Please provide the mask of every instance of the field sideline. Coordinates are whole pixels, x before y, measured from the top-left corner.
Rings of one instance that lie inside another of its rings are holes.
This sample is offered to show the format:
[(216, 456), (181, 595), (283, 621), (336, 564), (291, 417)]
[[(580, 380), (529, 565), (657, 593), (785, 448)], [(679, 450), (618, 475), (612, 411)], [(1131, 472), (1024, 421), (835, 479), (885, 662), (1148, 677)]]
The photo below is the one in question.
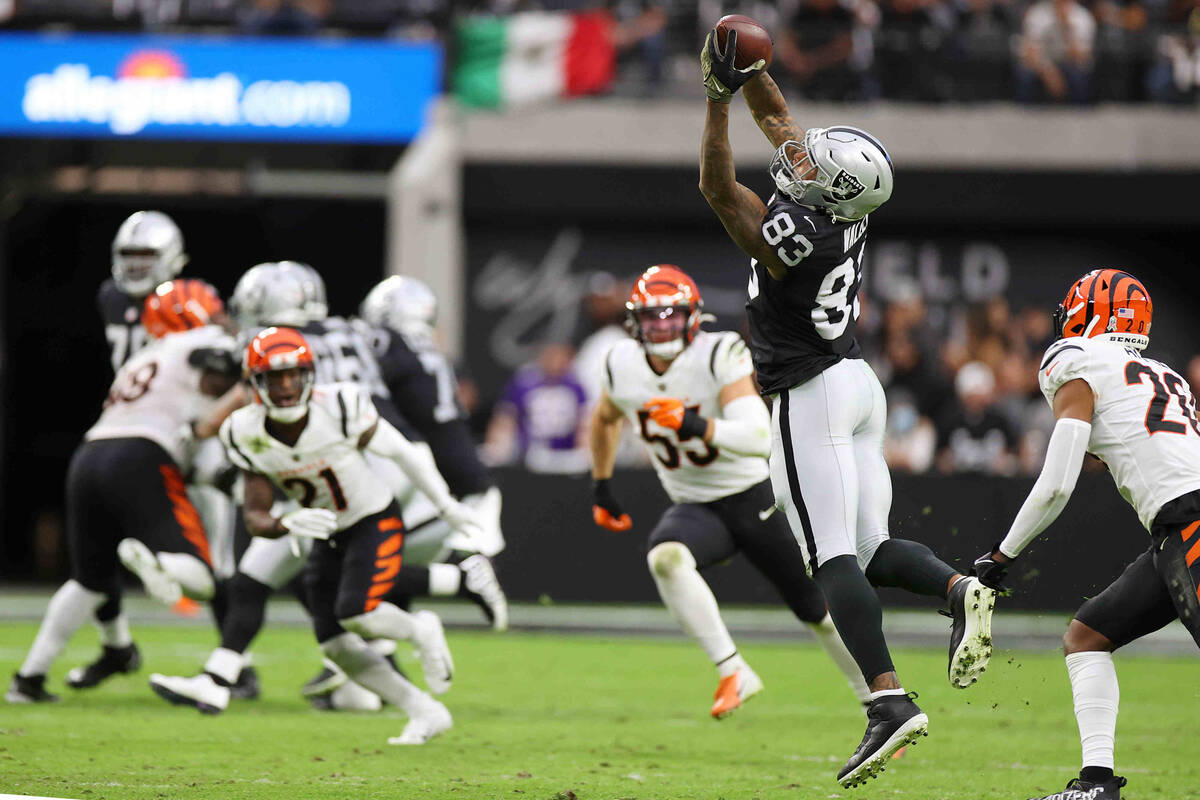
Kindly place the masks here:
[[(52, 688), (65, 696), (58, 707), (0, 705), (0, 792), (74, 798), (528, 798), (532, 800), (813, 798), (1017, 800), (1059, 789), (1077, 771), (1078, 743), (1062, 659), (1050, 652), (1000, 651), (980, 685), (963, 692), (947, 685), (943, 649), (897, 649), (900, 674), (931, 718), (931, 734), (866, 789), (842, 790), (832, 777), (862, 736), (862, 721), (843, 679), (812, 643), (747, 642), (742, 651), (767, 683), (767, 690), (729, 720), (714, 723), (705, 713), (716, 680), (700, 652), (684, 640), (517, 632), (500, 635), (470, 629), (450, 632), (457, 668), (455, 686), (444, 698), (457, 723), (447, 735), (419, 748), (389, 747), (385, 739), (403, 729), (401, 713), (339, 714), (312, 711), (297, 692), (319, 664), (308, 631), (290, 626), (267, 627), (255, 649), (265, 696), (213, 718), (166, 705), (149, 691), (145, 681), (150, 671), (192, 673), (214, 643), (207, 626), (154, 624), (135, 629), (147, 663), (140, 674), (112, 681), (94, 692), (76, 693), (62, 688), (66, 669), (92, 656), (97, 641), (91, 629), (81, 631), (51, 677)], [(1118, 655), (1123, 698), (1117, 745), (1118, 771), (1131, 780), (1124, 796), (1135, 800), (1200, 798), (1200, 763), (1189, 756), (1200, 700), (1195, 657)], [(37, 629), (28, 621), (0, 624), (0, 657), (7, 680)], [(421, 673), (404, 646), (400, 661), (411, 676)]]

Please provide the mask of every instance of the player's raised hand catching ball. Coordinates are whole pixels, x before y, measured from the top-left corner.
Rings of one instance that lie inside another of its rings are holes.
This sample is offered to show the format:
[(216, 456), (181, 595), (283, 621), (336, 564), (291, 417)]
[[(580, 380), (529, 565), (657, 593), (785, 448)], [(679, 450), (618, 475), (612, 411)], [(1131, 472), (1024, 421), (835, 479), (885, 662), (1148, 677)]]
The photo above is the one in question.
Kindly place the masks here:
[(709, 99), (716, 102), (729, 103), (734, 94), (747, 82), (765, 69), (770, 63), (772, 52), (772, 42), (766, 30), (754, 20), (742, 15), (729, 15), (722, 18), (707, 36), (701, 54), (702, 80)]

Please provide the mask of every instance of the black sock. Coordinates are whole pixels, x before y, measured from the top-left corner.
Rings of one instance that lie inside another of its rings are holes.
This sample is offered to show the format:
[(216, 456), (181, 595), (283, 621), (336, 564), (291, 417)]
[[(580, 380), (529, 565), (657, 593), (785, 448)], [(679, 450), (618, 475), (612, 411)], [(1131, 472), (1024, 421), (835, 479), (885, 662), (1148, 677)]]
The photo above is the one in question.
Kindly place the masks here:
[(222, 630), (222, 647), (241, 653), (247, 649), (264, 624), (266, 603), (272, 592), (271, 588), (239, 572), (234, 575), (227, 583), (227, 599), (228, 605)]
[(901, 539), (887, 539), (879, 545), (865, 573), (871, 584), (878, 587), (898, 587), (917, 594), (946, 598), (950, 580), (957, 571), (941, 560), (925, 545), (914, 541)]
[(834, 557), (817, 569), (814, 578), (822, 590), (835, 626), (868, 683), (877, 676), (895, 670), (882, 632), (882, 610), (876, 593), (858, 566), (856, 556)]
[(1085, 781), (1092, 783), (1103, 783), (1112, 779), (1114, 775), (1113, 770), (1107, 767), (1085, 766), (1080, 770), (1080, 778)]
[(222, 579), (218, 578), (214, 580), (215, 590), (213, 595), (209, 602), (209, 606), (218, 631), (220, 631), (223, 627), (228, 607), (228, 584), (231, 579)]
[(97, 621), (103, 623), (108, 622), (114, 619), (120, 614), (122, 609), (121, 596), (120, 592), (111, 592), (106, 594), (105, 601), (94, 611), (94, 616)]

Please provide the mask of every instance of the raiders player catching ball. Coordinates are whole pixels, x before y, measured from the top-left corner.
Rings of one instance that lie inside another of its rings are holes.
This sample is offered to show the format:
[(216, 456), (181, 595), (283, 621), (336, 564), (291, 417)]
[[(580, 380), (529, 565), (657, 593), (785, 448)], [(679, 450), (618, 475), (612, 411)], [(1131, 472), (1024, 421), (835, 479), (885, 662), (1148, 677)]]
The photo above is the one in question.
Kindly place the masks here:
[[(879, 601), (872, 586), (891, 586), (947, 599), (954, 622), (951, 635), (949, 679), (957, 688), (971, 685), (985, 668), (991, 653), (990, 619), (996, 593), (973, 578), (959, 574), (920, 543), (888, 538), (891, 481), (882, 451), (887, 406), (881, 384), (863, 358), (854, 334), (869, 214), (889, 199), (894, 184), (891, 160), (879, 140), (864, 131), (846, 126), (801, 130), (761, 59), (741, 68), (736, 65), (737, 30), (719, 38), (715, 29), (707, 38), (701, 54), (702, 78), (709, 98), (701, 148), (701, 191), (735, 243), (751, 258), (748, 309), (751, 350), (761, 389), (772, 405), (771, 478), (775, 496), (803, 550), (809, 572), (821, 588), (835, 624), (872, 690), (865, 736), (836, 778), (845, 786), (859, 785), (883, 770), (890, 754), (927, 732), (928, 719), (900, 683), (884, 639)], [(766, 203), (737, 181), (727, 132), (731, 96), (744, 87), (744, 98), (758, 126), (777, 149), (768, 169), (777, 191)]]

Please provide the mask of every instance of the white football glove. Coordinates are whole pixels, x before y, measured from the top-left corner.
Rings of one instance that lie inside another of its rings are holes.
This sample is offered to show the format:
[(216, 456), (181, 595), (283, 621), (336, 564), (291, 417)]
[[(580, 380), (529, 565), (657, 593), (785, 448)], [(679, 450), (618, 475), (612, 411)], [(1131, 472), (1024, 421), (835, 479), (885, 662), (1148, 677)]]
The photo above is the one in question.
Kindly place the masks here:
[(278, 518), (281, 525), (293, 535), (314, 539), (328, 540), (337, 528), (337, 515), (330, 510), (317, 508), (302, 508), (285, 513)]
[(480, 542), (484, 534), (483, 527), (475, 511), (469, 507), (459, 502), (454, 502), (439, 510), (439, 515), (451, 528), (455, 532), (474, 542)]

